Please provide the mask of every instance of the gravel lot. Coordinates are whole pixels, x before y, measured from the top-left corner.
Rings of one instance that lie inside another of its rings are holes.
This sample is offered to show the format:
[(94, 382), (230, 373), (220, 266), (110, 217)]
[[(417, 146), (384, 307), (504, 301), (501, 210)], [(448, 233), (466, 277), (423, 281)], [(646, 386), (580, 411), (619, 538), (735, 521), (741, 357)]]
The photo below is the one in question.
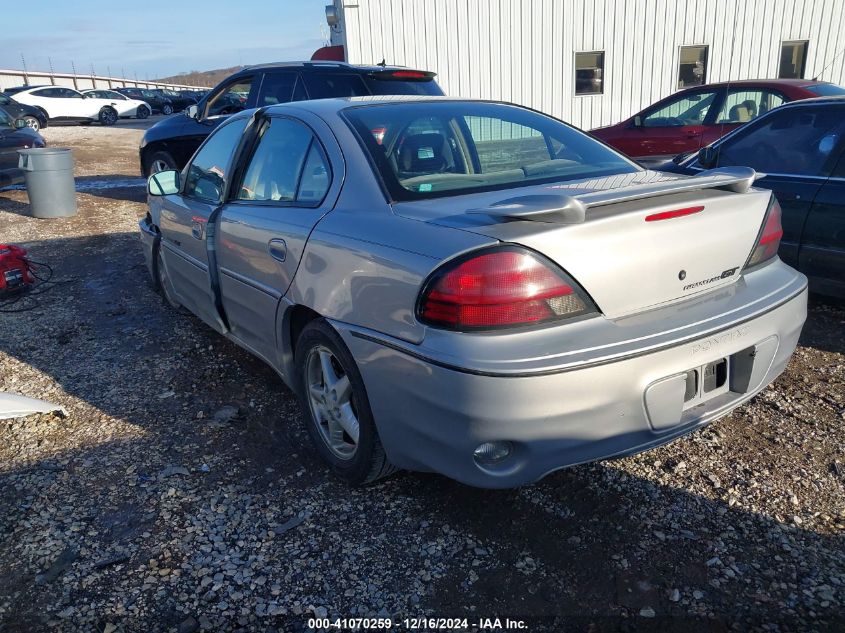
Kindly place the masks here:
[(305, 631), (310, 616), (452, 617), (525, 619), (530, 630), (831, 631), (845, 628), (845, 308), (815, 299), (801, 345), (786, 373), (768, 390), (727, 418), (670, 445), (636, 457), (561, 471), (532, 486), (510, 491), (478, 491), (434, 475), (402, 473), (367, 489), (350, 489), (330, 476), (309, 446), (296, 401), (271, 370), (190, 317), (165, 308), (148, 283), (135, 225), (145, 208), (137, 161), (138, 125), (45, 129), (48, 143), (76, 149), (80, 213), (76, 218), (45, 221), (28, 218), (25, 191), (0, 191), (0, 241), (26, 244), (33, 258), (53, 265), (55, 285), (19, 304), (26, 312), (0, 314), (0, 389), (46, 399), (65, 407), (68, 416), (43, 415), (0, 422), (0, 631)]

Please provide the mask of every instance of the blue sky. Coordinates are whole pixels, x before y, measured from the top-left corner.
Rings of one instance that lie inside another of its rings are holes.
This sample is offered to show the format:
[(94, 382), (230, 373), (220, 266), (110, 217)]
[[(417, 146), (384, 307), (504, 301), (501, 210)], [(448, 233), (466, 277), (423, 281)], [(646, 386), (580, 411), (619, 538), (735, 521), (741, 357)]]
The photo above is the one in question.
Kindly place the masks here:
[(0, 47), (0, 68), (21, 69), (21, 53), (29, 70), (49, 70), (49, 57), (56, 71), (71, 71), (71, 60), (79, 73), (90, 74), (92, 63), (97, 74), (105, 75), (109, 67), (113, 76), (120, 76), (124, 70), (127, 78), (156, 78), (194, 70), (205, 70), (273, 61), (307, 59), (324, 42), (321, 26), (325, 25), (324, 8), (329, 0), (168, 0), (154, 0), (109, 2), (86, 0), (41, 0), (28, 8), (19, 2), (12, 18), (4, 20), (2, 43)]

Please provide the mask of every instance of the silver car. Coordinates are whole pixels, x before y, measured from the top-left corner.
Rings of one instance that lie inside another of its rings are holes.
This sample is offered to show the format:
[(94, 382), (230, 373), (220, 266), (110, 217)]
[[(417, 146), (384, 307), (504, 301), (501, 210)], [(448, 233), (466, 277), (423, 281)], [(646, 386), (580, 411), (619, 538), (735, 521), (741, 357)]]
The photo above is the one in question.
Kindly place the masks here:
[(631, 454), (658, 446), (722, 417), (766, 387), (783, 371), (796, 345), (806, 316), (807, 278), (779, 261), (780, 207), (770, 193), (752, 188), (756, 174), (748, 168), (715, 169), (690, 178), (646, 171), (582, 132), (543, 114), (509, 104), (439, 98), (392, 97), (318, 100), (245, 111), (228, 119), (206, 140), (183, 172), (160, 172), (149, 179), (149, 214), (140, 224), (148, 267), (167, 302), (186, 309), (269, 364), (300, 397), (306, 426), (317, 450), (340, 476), (357, 485), (372, 481), (398, 468), (437, 472), (478, 487), (510, 487), (534, 481), (555, 470), (590, 461)]

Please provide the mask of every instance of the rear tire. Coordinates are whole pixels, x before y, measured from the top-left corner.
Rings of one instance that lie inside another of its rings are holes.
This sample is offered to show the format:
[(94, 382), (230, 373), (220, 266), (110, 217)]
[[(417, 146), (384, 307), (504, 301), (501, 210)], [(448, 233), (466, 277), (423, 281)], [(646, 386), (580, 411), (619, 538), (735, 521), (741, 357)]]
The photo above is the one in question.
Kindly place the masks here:
[(136, 113), (136, 119), (147, 119), (151, 113), (149, 108), (143, 105), (142, 105), (137, 108)]
[(104, 107), (99, 111), (98, 119), (101, 125), (108, 126), (112, 126), (117, 122), (118, 118), (118, 113), (113, 108), (109, 107)]
[(296, 343), (295, 362), (298, 391), (304, 423), (317, 452), (331, 467), (334, 473), (352, 485), (366, 485), (391, 474), (397, 470), (388, 460), (376, 428), (363, 380), (352, 355), (337, 332), (323, 319), (316, 319), (306, 326)]
[(162, 113), (165, 115), (169, 115), (173, 113), (173, 109), (172, 105), (168, 104), (164, 104), (162, 108)]

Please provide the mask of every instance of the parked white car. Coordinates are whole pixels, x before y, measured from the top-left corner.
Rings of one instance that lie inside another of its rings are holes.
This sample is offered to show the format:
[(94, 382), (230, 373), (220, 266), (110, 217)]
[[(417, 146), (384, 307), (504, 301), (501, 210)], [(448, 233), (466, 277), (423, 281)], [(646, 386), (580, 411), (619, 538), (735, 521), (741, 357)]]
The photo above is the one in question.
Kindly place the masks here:
[(110, 101), (117, 111), (119, 118), (132, 118), (145, 119), (149, 117), (152, 112), (150, 105), (143, 100), (133, 99), (114, 90), (102, 89), (89, 89), (81, 92), (89, 98), (105, 99)]
[(55, 86), (38, 86), (14, 91), (13, 98), (18, 102), (38, 107), (44, 111), (50, 121), (68, 121), (85, 122), (98, 121), (104, 125), (113, 125), (119, 118), (117, 106), (117, 100), (90, 97), (70, 88)]

